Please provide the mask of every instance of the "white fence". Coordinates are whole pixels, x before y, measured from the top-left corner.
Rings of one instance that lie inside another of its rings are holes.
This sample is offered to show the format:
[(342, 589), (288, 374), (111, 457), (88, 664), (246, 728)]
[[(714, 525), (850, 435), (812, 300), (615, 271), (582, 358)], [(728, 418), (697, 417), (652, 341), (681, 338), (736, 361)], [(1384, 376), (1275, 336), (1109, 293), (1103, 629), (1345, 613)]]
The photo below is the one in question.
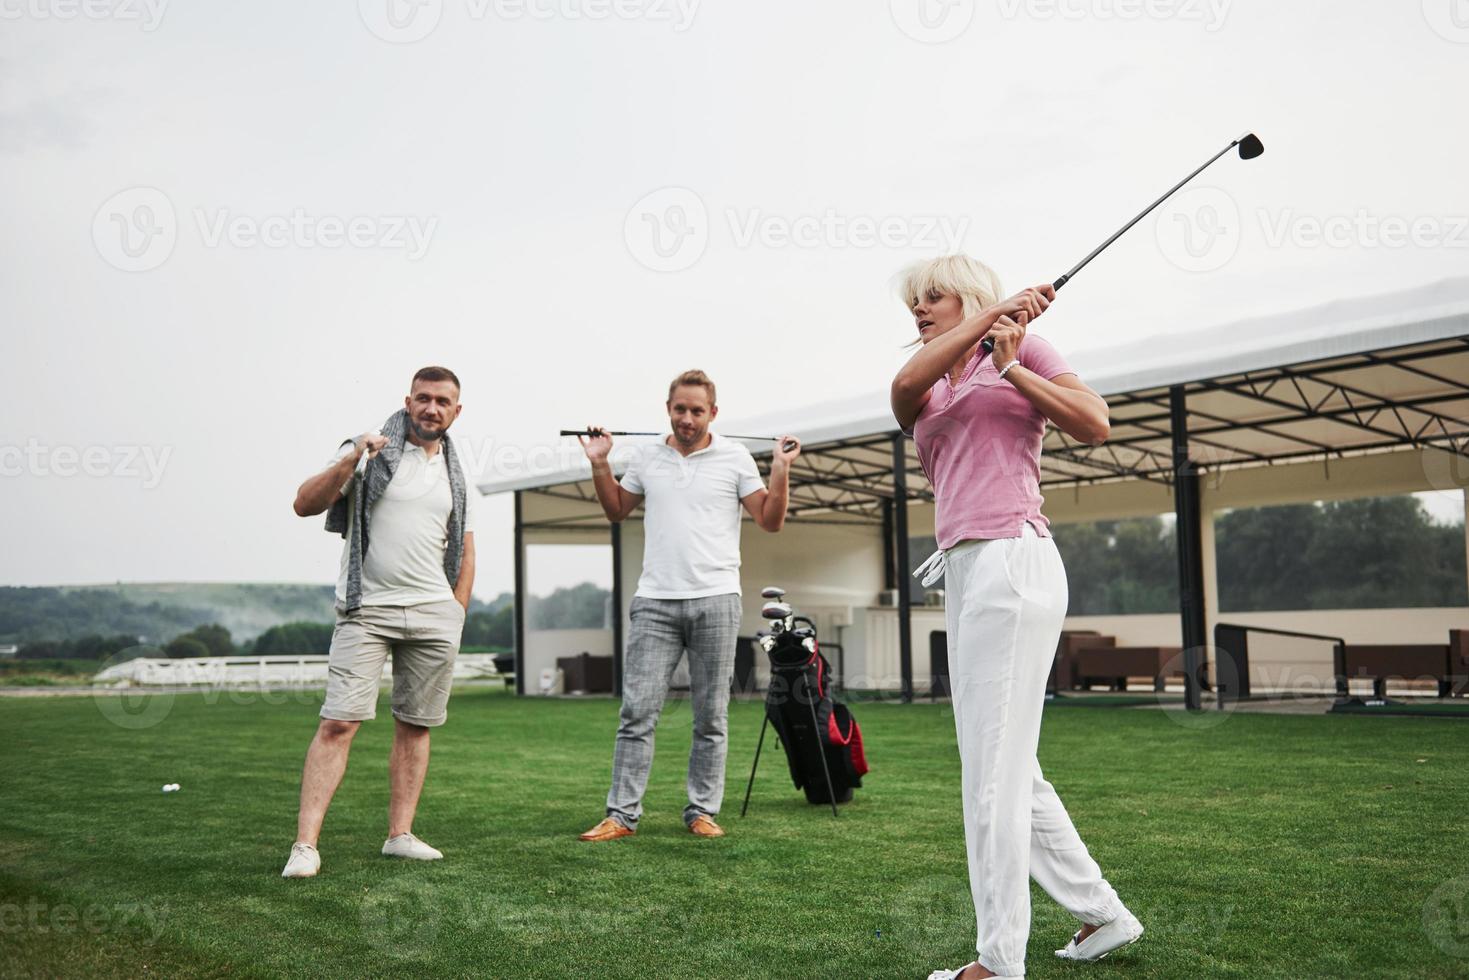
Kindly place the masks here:
[[(94, 676), (93, 683), (121, 687), (141, 686), (278, 687), (322, 687), (326, 686), (328, 658), (324, 656), (262, 656), (254, 657), (182, 658), (178, 659), (137, 658), (108, 667)], [(503, 679), (491, 654), (463, 654), (456, 658), (453, 677), (455, 681)], [(384, 668), (384, 680), (392, 677), (392, 662), (390, 657)]]

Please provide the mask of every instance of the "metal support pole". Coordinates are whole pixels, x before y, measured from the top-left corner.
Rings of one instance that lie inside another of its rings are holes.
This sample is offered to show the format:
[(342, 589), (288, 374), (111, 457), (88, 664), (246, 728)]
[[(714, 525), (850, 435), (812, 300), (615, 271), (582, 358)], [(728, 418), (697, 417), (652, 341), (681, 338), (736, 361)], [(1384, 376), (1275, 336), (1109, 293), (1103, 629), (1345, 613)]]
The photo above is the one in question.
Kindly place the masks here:
[(891, 590), (899, 587), (899, 577), (896, 566), (894, 519), (894, 500), (884, 499), (882, 503), (882, 527), (884, 563), (884, 589)]
[(612, 622), (613, 644), (612, 642), (614, 696), (620, 697), (622, 693), (623, 671), (623, 640), (622, 541), (621, 524), (613, 521), (610, 525), (610, 535), (612, 555)]
[(525, 562), (522, 491), (516, 490), (514, 494), (514, 520), (513, 537), (514, 559), (514, 606), (513, 621), (516, 685), (516, 695), (523, 695), (525, 691), (526, 676), (525, 621)]
[(911, 703), (913, 696), (910, 577), (911, 567), (909, 548), (906, 437), (900, 432), (893, 435), (892, 458), (894, 474), (893, 531), (897, 569), (899, 650), (900, 654), (901, 698), (902, 703)]
[(1179, 588), (1185, 682), (1185, 705), (1188, 710), (1200, 709), (1199, 664), (1207, 643), (1205, 608), (1205, 587), (1202, 564), (1202, 548), (1200, 482), (1189, 457), (1186, 396), (1182, 385), (1174, 385), (1169, 390), (1176, 522), (1176, 534), (1179, 568)]

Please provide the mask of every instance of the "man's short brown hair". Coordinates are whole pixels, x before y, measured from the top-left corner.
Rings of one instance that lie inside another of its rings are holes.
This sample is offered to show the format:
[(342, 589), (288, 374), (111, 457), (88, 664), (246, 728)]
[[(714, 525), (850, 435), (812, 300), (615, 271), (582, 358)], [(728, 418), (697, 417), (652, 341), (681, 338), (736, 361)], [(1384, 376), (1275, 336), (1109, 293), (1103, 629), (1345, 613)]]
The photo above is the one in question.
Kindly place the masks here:
[(428, 366), (417, 371), (413, 377), (410, 387), (420, 381), (433, 382), (440, 382), (447, 381), (452, 382), (457, 389), (462, 390), (458, 377), (452, 370), (441, 366)]
[(708, 392), (711, 406), (717, 405), (715, 384), (703, 371), (695, 369), (686, 371), (682, 373), (674, 379), (669, 388), (668, 401), (672, 401), (675, 390), (681, 386), (698, 386), (706, 388)]

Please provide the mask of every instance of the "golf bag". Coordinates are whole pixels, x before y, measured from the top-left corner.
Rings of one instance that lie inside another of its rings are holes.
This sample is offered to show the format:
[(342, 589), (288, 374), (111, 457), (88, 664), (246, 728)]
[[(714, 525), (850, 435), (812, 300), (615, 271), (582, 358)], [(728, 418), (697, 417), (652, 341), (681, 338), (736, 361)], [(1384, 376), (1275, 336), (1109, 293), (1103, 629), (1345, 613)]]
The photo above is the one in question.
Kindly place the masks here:
[(747, 809), (767, 725), (773, 727), (784, 749), (794, 786), (804, 791), (808, 804), (830, 804), (835, 816), (837, 803), (849, 802), (868, 770), (860, 728), (847, 706), (835, 701), (830, 692), (831, 668), (817, 646), (814, 625), (807, 618), (796, 616), (791, 621), (808, 625), (776, 632), (761, 638), (770, 660), (772, 676), (765, 704), (765, 717), (742, 813)]

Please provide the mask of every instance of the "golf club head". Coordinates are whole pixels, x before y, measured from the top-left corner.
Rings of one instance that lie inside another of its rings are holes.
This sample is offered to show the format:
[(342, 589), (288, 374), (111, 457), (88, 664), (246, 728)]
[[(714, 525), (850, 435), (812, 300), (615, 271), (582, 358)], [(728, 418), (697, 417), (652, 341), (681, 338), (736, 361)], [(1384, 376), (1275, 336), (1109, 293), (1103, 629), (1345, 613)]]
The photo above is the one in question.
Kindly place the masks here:
[(770, 602), (765, 604), (762, 608), (761, 614), (762, 618), (769, 620), (783, 620), (792, 615), (792, 609), (790, 605), (782, 602)]
[(773, 586), (769, 586), (761, 589), (761, 597), (767, 599), (780, 599), (786, 594), (784, 589)]
[(1263, 154), (1264, 150), (1263, 143), (1254, 133), (1246, 133), (1237, 140), (1240, 159), (1248, 160), (1255, 158)]

